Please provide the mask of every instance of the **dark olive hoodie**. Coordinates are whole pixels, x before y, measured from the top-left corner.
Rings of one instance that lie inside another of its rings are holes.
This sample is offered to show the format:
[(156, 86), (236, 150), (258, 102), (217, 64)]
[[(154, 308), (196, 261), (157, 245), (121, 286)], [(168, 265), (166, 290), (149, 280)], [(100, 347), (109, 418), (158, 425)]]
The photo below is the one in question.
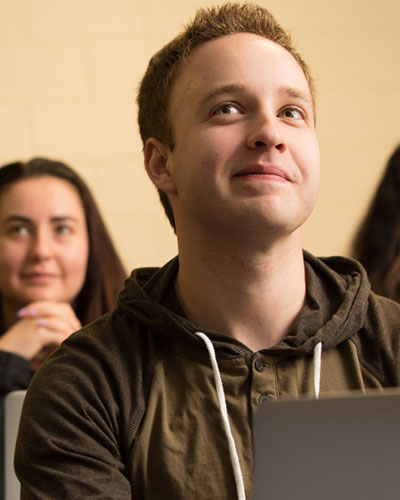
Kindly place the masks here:
[[(274, 347), (254, 352), (238, 341), (220, 333), (205, 331), (185, 318), (173, 290), (173, 284), (179, 264), (176, 258), (161, 269), (140, 269), (133, 272), (115, 310), (71, 336), (34, 376), (27, 394), (16, 451), (16, 470), (22, 484), (22, 499), (79, 499), (224, 500), (238, 498), (226, 428), (222, 417), (215, 384), (216, 370), (221, 375), (229, 418), (247, 498), (251, 499), (251, 479), (253, 463), (252, 438), (252, 420), (260, 402), (281, 398), (293, 398), (314, 393), (317, 375), (321, 395), (353, 390), (365, 391), (400, 385), (399, 351), (400, 305), (372, 293), (364, 270), (354, 261), (342, 258), (318, 259), (305, 252), (307, 298), (287, 337)], [(212, 341), (218, 367), (214, 369), (204, 340), (197, 335), (200, 330)], [(322, 344), (321, 366), (318, 370), (314, 355), (318, 344)]]

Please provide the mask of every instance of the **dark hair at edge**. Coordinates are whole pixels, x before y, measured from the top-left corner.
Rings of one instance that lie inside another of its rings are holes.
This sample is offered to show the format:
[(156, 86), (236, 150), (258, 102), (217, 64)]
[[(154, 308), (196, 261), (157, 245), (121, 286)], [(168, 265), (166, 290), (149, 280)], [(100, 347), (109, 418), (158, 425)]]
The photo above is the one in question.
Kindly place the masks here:
[[(138, 106), (138, 123), (143, 146), (150, 137), (156, 138), (172, 150), (174, 146), (173, 133), (169, 107), (170, 96), (173, 83), (182, 65), (188, 58), (194, 49), (207, 42), (227, 35), (239, 33), (250, 33), (257, 34), (274, 42), (289, 51), (299, 64), (303, 71), (307, 80), (313, 100), (315, 95), (314, 83), (308, 67), (294, 46), (289, 33), (282, 28), (268, 10), (253, 3), (227, 3), (217, 7), (206, 8), (198, 10), (193, 20), (187, 24), (182, 32), (153, 56), (150, 61), (145, 74), (140, 84), (137, 100)], [(167, 196), (164, 192), (158, 190), (161, 203), (173, 229), (175, 230), (175, 223), (172, 209)]]
[(85, 215), (89, 241), (89, 253), (85, 281), (83, 286), (76, 299), (75, 311), (82, 325), (89, 323), (110, 310), (115, 306), (118, 294), (126, 277), (126, 273), (109, 235), (91, 192), (80, 176), (64, 163), (44, 158), (35, 158), (25, 163), (17, 162), (8, 164), (0, 168), (0, 193), (10, 185), (23, 180), (45, 176), (50, 176), (67, 181), (76, 188), (81, 199)]
[(395, 150), (388, 162), (384, 173), (373, 198), (367, 213), (358, 230), (353, 241), (352, 248), (352, 255), (363, 264), (366, 269), (370, 279), (372, 288), (375, 292), (400, 301), (400, 144)]

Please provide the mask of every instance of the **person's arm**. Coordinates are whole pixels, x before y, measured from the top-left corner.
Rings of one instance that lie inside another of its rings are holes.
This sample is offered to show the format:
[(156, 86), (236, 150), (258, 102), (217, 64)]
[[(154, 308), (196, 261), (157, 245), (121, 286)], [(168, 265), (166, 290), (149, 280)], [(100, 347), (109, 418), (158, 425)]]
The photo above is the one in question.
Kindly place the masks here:
[(22, 414), (16, 452), (16, 471), (21, 483), (22, 500), (63, 500), (67, 499), (126, 500), (131, 499), (131, 487), (126, 466), (127, 456), (130, 451), (126, 448), (128, 428), (133, 423), (122, 417), (124, 404), (121, 400), (121, 383), (117, 381), (113, 371), (117, 361), (106, 351), (96, 352), (96, 343), (79, 333), (70, 338), (40, 369), (32, 381), (26, 397)]
[(29, 360), (17, 354), (11, 352), (0, 350), (0, 394), (4, 395), (15, 390), (26, 389), (32, 376), (32, 373)]

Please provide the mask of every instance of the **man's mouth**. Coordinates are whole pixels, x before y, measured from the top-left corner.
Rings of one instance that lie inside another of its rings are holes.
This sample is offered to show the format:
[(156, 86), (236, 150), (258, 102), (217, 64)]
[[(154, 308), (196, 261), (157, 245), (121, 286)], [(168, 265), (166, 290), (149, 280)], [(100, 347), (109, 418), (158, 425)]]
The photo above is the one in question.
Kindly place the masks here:
[(236, 173), (233, 177), (250, 177), (257, 176), (261, 181), (264, 177), (265, 180), (273, 180), (290, 182), (291, 181), (290, 177), (285, 170), (277, 166), (271, 165), (251, 165)]

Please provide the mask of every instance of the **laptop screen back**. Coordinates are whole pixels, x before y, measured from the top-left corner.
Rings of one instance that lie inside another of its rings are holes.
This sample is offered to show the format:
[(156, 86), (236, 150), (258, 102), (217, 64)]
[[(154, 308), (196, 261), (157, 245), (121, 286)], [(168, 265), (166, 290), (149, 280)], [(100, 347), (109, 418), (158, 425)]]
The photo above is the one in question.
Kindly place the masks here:
[(19, 391), (14, 391), (6, 395), (4, 402), (4, 454), (5, 500), (18, 500), (20, 497), (20, 485), (14, 471), (14, 454), (17, 435), (21, 412), (24, 399), (26, 392), (24, 389)]
[(266, 402), (258, 411), (255, 417), (254, 436), (255, 463), (253, 500), (352, 500), (356, 499), (371, 500), (383, 499), (388, 500), (400, 499), (400, 393), (396, 392), (387, 394), (310, 400)]

